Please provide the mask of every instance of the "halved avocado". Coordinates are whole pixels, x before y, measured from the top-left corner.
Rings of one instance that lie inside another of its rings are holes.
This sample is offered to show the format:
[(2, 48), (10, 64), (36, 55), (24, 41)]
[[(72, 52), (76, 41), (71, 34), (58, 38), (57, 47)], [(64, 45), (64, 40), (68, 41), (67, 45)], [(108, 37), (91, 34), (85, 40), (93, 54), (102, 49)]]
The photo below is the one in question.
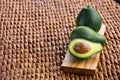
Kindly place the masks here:
[(75, 39), (70, 42), (69, 47), (69, 52), (74, 56), (80, 59), (84, 59), (88, 58), (97, 53), (101, 51), (102, 51), (103, 48), (101, 44), (99, 43), (92, 42), (88, 40), (82, 39), (78, 38), (80, 39)]
[(105, 36), (97, 33), (93, 30), (87, 26), (81, 26), (76, 28), (72, 31), (71, 36), (71, 40), (76, 39), (83, 38), (84, 39), (98, 43), (101, 43), (102, 44), (106, 42), (106, 40)]

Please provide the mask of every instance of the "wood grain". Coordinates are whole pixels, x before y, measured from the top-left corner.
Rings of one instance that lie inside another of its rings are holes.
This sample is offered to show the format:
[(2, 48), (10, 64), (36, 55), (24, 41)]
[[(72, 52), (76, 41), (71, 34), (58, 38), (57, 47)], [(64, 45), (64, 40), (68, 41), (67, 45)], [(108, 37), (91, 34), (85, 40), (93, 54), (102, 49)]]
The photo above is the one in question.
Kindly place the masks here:
[[(100, 53), (98, 53), (95, 55), (87, 59), (81, 60), (76, 58), (69, 53), (69, 51), (67, 51), (65, 58), (63, 61), (62, 66), (61, 64), (61, 69), (65, 72), (70, 72), (75, 73), (86, 74), (91, 75), (95, 74), (95, 72), (97, 68), (98, 63), (99, 61)], [(105, 29), (106, 29), (104, 24), (102, 24), (102, 26), (99, 32), (99, 34), (100, 34), (104, 35)]]

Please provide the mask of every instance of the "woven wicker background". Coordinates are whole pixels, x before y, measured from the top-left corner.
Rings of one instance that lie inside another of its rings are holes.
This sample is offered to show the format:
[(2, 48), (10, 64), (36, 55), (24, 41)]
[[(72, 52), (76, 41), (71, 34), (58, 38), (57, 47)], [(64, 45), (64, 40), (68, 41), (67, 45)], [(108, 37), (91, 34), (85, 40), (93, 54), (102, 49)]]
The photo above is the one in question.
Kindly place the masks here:
[[(120, 80), (120, 5), (113, 0), (0, 0), (0, 80)], [(71, 31), (75, 28), (75, 20), (77, 15), (81, 9), (82, 8), (87, 5), (91, 5), (93, 6), (98, 10), (102, 17), (103, 21), (107, 28), (105, 35), (107, 39), (107, 43), (105, 45), (104, 49), (101, 54), (100, 59), (100, 60), (96, 74), (93, 76), (65, 73), (60, 70), (60, 66), (65, 56), (67, 48), (69, 41)]]

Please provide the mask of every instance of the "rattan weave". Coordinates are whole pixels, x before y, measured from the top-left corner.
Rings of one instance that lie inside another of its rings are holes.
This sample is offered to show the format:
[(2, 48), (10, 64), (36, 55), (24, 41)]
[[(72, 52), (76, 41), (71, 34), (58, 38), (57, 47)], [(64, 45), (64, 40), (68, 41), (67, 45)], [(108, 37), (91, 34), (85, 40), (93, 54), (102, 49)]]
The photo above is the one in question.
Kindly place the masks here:
[[(113, 0), (0, 0), (0, 80), (120, 80), (120, 5)], [(105, 35), (107, 39), (107, 41), (101, 54), (99, 63), (97, 71), (94, 76), (90, 76), (70, 73), (65, 73), (60, 70), (60, 67), (65, 56), (69, 41), (71, 31), (75, 28), (75, 21), (76, 17), (79, 12), (84, 6), (89, 6), (87, 5), (91, 5), (96, 8), (102, 17), (103, 21), (103, 22), (106, 26), (107, 30), (106, 29)]]

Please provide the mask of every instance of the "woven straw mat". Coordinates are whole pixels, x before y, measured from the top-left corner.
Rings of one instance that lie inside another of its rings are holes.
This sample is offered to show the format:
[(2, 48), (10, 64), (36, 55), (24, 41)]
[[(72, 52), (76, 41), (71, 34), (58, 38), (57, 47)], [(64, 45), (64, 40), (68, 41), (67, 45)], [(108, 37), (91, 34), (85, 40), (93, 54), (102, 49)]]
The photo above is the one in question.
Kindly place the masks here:
[[(120, 80), (120, 5), (116, 2), (113, 0), (0, 0), (0, 80)], [(102, 52), (101, 51), (100, 60), (97, 69), (97, 70), (94, 76), (83, 75), (71, 73), (66, 73), (61, 71), (60, 68), (61, 65), (66, 53), (70, 39), (70, 35), (71, 31), (75, 28), (75, 20), (79, 11), (85, 6), (89, 6), (87, 5), (92, 5), (100, 14), (102, 16), (103, 22), (106, 26), (106, 30), (105, 35), (107, 39), (107, 41)]]

